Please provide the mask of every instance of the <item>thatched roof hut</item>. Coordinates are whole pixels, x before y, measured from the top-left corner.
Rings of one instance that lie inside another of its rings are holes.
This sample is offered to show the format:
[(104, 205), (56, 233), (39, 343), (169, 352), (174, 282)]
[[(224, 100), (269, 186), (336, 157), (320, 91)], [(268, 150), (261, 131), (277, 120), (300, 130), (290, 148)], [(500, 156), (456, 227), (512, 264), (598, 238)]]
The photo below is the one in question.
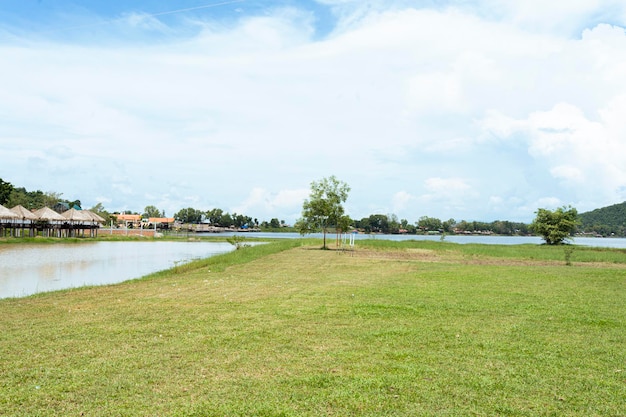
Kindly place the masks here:
[(62, 215), (64, 219), (74, 222), (93, 222), (93, 221), (92, 217), (87, 214), (86, 212), (72, 208), (66, 211), (61, 214)]
[(79, 210), (72, 208), (62, 213), (62, 215), (70, 224), (67, 232), (69, 236), (77, 236), (79, 231), (82, 231), (83, 235), (86, 229), (90, 231), (91, 236), (96, 236), (99, 222), (94, 216), (98, 216), (86, 210)]
[(0, 219), (12, 219), (10, 220), (18, 219), (18, 215), (4, 206), (0, 205)]
[(44, 207), (40, 209), (35, 211), (34, 214), (36, 215), (39, 220), (54, 221), (66, 221), (67, 219), (58, 213), (47, 207)]
[(17, 217), (23, 220), (37, 220), (38, 218), (34, 213), (24, 207), (20, 205), (18, 205), (10, 209), (13, 212), (19, 216)]
[(105, 221), (105, 219), (97, 214), (88, 210), (84, 210), (84, 214), (85, 213), (91, 217), (93, 221), (100, 223), (104, 223)]

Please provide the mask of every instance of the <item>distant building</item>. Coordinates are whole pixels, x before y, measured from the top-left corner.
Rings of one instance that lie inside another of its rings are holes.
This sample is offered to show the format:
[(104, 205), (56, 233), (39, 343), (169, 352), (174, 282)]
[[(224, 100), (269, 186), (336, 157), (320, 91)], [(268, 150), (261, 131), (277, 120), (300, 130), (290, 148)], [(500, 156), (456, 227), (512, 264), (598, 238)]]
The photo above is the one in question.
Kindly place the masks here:
[(117, 220), (118, 227), (121, 226), (128, 228), (137, 228), (141, 227), (142, 216), (138, 214), (114, 214)]
[(175, 220), (174, 218), (158, 217), (153, 217), (141, 220), (144, 222), (144, 228), (148, 227), (150, 228), (169, 229), (174, 224)]
[(57, 202), (52, 208), (55, 212), (60, 213), (64, 212), (70, 209), (70, 207), (69, 203), (65, 202)]

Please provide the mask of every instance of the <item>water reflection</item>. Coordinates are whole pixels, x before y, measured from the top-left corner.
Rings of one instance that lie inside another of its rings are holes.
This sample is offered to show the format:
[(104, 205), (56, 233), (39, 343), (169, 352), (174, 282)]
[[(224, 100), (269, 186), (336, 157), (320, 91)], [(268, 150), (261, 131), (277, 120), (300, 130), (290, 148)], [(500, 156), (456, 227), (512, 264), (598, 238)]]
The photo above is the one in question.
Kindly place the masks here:
[(170, 268), (181, 262), (185, 262), (231, 251), (234, 247), (228, 243), (216, 242), (95, 242), (76, 244), (32, 245), (0, 245), (0, 298), (25, 296), (37, 293), (81, 286), (111, 284), (143, 276), (153, 272)]

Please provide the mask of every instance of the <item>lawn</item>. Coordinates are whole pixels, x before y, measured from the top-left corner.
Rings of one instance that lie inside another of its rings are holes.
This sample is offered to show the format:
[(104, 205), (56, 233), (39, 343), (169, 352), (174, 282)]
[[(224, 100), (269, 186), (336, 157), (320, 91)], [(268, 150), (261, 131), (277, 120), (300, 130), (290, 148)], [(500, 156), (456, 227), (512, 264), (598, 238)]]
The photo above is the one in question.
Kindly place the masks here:
[(119, 285), (80, 289), (0, 301), (0, 415), (190, 416), (626, 416), (626, 256), (623, 251), (576, 248), (566, 266), (563, 250), (540, 246), (490, 247), (442, 242), (358, 243), (355, 251), (321, 250), (317, 241), (286, 240), (240, 250)]

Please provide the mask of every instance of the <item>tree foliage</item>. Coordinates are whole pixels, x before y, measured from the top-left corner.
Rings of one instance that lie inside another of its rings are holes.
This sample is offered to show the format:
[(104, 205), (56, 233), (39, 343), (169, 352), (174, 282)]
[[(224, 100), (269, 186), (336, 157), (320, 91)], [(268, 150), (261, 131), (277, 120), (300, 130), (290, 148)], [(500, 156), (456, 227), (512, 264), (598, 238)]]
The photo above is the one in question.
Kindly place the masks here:
[(329, 229), (333, 227), (337, 228), (344, 225), (346, 219), (343, 219), (345, 212), (343, 204), (347, 199), (350, 188), (347, 183), (340, 181), (335, 176), (331, 176), (318, 181), (311, 182), (311, 192), (309, 198), (303, 202), (302, 216), (295, 225), (301, 234), (305, 234), (321, 230), (323, 234), (323, 248), (326, 248), (326, 234)]
[(92, 212), (97, 214), (103, 218), (104, 220), (104, 224), (107, 224), (111, 222), (112, 218), (112, 214), (107, 211), (104, 206), (103, 203), (99, 202), (94, 206), (89, 209)]
[(163, 212), (153, 205), (149, 205), (144, 208), (144, 210), (143, 217), (150, 218), (154, 218), (165, 217)]
[(429, 232), (437, 232), (443, 230), (443, 224), (441, 220), (437, 218), (425, 216), (423, 216), (418, 219), (417, 225), (419, 229)]
[(12, 192), (14, 187), (13, 186), (10, 182), (7, 182), (3, 181), (0, 177), (0, 205), (3, 205), (7, 203)]
[(203, 220), (204, 212), (193, 208), (186, 208), (182, 209), (173, 216), (178, 221), (182, 223), (188, 223), (195, 224), (199, 223)]
[(205, 215), (210, 224), (216, 226), (221, 226), (223, 221), (222, 217), (223, 217), (224, 213), (222, 209), (216, 208), (212, 208), (214, 209), (207, 210)]
[(531, 229), (537, 234), (541, 235), (547, 244), (552, 245), (561, 244), (572, 235), (579, 223), (577, 210), (570, 206), (568, 207), (560, 207), (553, 211), (541, 208), (536, 211), (537, 215), (531, 225)]
[(71, 201), (62, 199), (62, 193), (50, 192), (43, 192), (40, 190), (32, 191), (28, 191), (23, 187), (12, 187), (12, 188), (4, 204), (8, 207), (13, 207), (20, 205), (28, 209), (34, 210), (44, 207), (54, 208), (62, 202), (64, 207), (70, 208), (76, 204), (80, 207), (80, 200)]
[(269, 227), (272, 228), (277, 229), (281, 227), (281, 224), (278, 218), (272, 218), (269, 223)]

